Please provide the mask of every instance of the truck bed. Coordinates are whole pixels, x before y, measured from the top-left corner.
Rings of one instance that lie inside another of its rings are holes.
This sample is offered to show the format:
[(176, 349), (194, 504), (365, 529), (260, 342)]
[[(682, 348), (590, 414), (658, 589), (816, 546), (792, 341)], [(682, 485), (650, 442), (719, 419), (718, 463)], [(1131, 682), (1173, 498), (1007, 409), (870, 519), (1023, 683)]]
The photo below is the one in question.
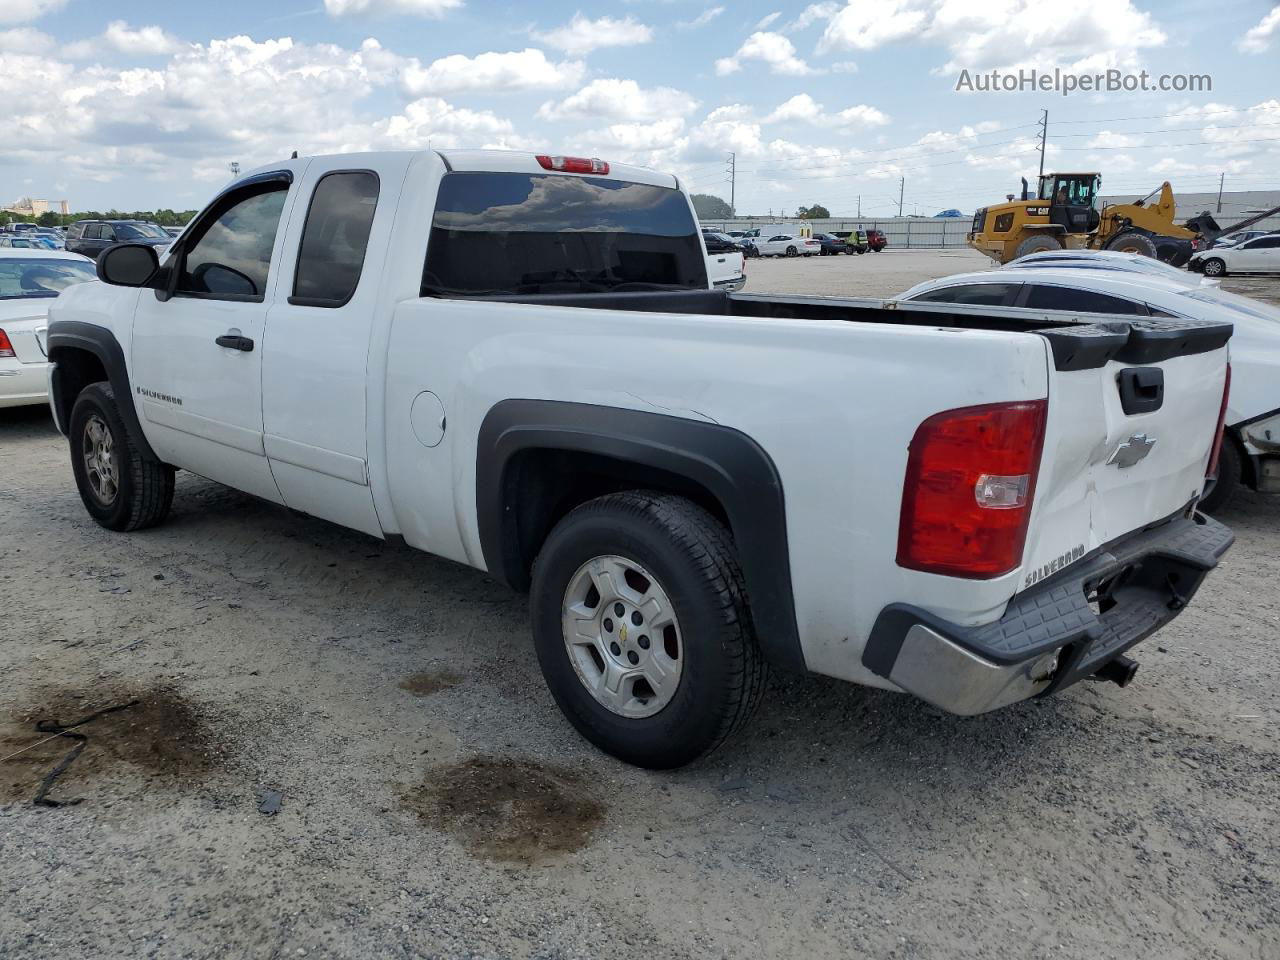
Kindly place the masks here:
[(1019, 308), (945, 304), (913, 303), (867, 298), (835, 298), (733, 293), (719, 290), (682, 290), (514, 295), (482, 298), (493, 301), (658, 313), (876, 323), (1038, 334), (1049, 341), (1057, 371), (1099, 368), (1112, 360), (1130, 364), (1157, 363), (1172, 357), (1207, 352), (1221, 348), (1232, 335), (1231, 324), (1163, 318), (1075, 316)]

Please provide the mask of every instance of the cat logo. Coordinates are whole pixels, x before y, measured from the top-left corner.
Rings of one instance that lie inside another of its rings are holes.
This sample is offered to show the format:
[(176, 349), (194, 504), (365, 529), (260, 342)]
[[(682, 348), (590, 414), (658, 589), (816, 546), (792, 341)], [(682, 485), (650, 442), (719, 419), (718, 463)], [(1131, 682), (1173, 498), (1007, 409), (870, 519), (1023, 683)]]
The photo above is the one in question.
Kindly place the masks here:
[(1118, 446), (1107, 461), (1107, 465), (1115, 465), (1122, 469), (1132, 467), (1145, 458), (1157, 442), (1155, 438), (1150, 438), (1144, 433), (1132, 435)]

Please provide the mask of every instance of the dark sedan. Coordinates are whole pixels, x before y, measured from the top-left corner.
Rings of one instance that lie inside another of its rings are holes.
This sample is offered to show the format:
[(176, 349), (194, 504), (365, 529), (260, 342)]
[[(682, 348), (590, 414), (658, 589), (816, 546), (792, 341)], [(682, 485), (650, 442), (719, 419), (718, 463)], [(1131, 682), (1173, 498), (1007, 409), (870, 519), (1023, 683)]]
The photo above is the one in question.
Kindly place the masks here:
[(828, 233), (814, 234), (814, 238), (821, 243), (820, 255), (824, 256), (851, 253), (851, 249), (844, 239)]

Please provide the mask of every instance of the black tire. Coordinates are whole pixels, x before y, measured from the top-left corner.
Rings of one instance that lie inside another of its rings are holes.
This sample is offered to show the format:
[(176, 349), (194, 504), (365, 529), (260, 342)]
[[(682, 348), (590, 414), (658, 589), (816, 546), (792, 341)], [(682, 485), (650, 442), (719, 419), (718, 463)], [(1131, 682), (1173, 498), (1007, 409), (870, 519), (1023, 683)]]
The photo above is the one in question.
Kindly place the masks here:
[(1106, 248), (1112, 251), (1137, 254), (1159, 260), (1157, 246), (1150, 238), (1143, 234), (1132, 232), (1118, 234), (1107, 243)]
[(1021, 242), (1016, 249), (1013, 260), (1033, 253), (1058, 250), (1063, 248), (1061, 243), (1053, 236), (1042, 234), (1029, 237)]
[(797, 249), (793, 246), (788, 246), (785, 251), (785, 255), (788, 257), (795, 257), (797, 254)]
[(867, 252), (866, 248), (859, 247), (854, 251), (860, 256)]
[(1231, 497), (1240, 484), (1243, 471), (1243, 452), (1230, 434), (1224, 434), (1218, 465), (1217, 475), (1206, 482), (1205, 489), (1199, 502), (1199, 508), (1201, 512), (1212, 514), (1216, 513), (1229, 502)]
[[(718, 746), (749, 719), (761, 700), (767, 671), (753, 630), (739, 562), (729, 532), (706, 510), (681, 497), (644, 491), (631, 491), (604, 496), (577, 507), (559, 522), (545, 541), (534, 565), (531, 601), (533, 637), (544, 678), (563, 714), (586, 740), (625, 762), (652, 769), (669, 769), (687, 764)], [(562, 609), (571, 581), (586, 562), (604, 556), (620, 557), (644, 567), (666, 593), (680, 626), (682, 668), (672, 699), (656, 713), (642, 718), (625, 717), (603, 706), (580, 678), (568, 654), (562, 626)]]
[(1217, 257), (1207, 258), (1201, 262), (1201, 272), (1208, 277), (1221, 277), (1227, 274), (1225, 261)]
[[(72, 467), (79, 493), (87, 511), (101, 525), (114, 531), (132, 531), (156, 525), (163, 521), (171, 507), (174, 491), (174, 468), (144, 456), (122, 419), (111, 384), (99, 381), (84, 388), (75, 401), (69, 421), (69, 433)], [(95, 421), (110, 437), (112, 471), (116, 480), (113, 496), (105, 497), (99, 494), (86, 463), (87, 427)]]

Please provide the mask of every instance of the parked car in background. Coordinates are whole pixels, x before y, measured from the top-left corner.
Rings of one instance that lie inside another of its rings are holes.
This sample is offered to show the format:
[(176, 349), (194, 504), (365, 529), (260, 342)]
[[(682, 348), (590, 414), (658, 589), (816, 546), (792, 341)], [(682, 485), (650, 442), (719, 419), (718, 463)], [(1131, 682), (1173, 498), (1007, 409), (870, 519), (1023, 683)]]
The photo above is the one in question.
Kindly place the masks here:
[[(1231, 341), (1232, 380), (1225, 418), (1225, 437), (1216, 473), (1203, 492), (1201, 507), (1210, 513), (1221, 508), (1241, 483), (1262, 493), (1280, 493), (1280, 308), (1229, 292), (1171, 267), (1174, 276), (1110, 269), (1016, 266), (1022, 259), (998, 270), (966, 273), (918, 284), (900, 295), (902, 300), (1011, 306), (1085, 314), (1099, 313), (1147, 318), (1148, 322), (1202, 320), (1233, 323), (1235, 331)], [(1140, 260), (1159, 266), (1167, 266), (1140, 256)]]
[(736, 250), (723, 250), (716, 252), (708, 252), (706, 257), (708, 276), (712, 288), (735, 292), (743, 288), (746, 282), (745, 263), (746, 257), (743, 252)]
[(870, 250), (874, 252), (879, 252), (887, 246), (887, 238), (883, 231), (876, 229), (871, 229), (866, 231), (867, 243)]
[(1206, 249), (1232, 247), (1256, 238), (1275, 233), (1276, 231), (1253, 229), (1247, 229), (1217, 237)]
[(7, 247), (0, 250), (0, 408), (44, 404), (48, 397), (46, 346), (47, 312), (49, 305), (63, 289), (73, 284), (95, 279), (94, 263), (78, 255), (40, 249)]
[(45, 249), (44, 245), (34, 237), (23, 234), (9, 234), (5, 235), (0, 235), (0, 248), (9, 249)]
[(1200, 272), (1209, 277), (1217, 277), (1233, 274), (1256, 273), (1280, 273), (1280, 233), (1271, 233), (1248, 240), (1229, 247), (1215, 247), (1193, 254), (1188, 264), (1188, 269)]
[(186, 227), (181, 226), (166, 226), (162, 228), (170, 237), (178, 237)]
[(1110, 270), (1148, 275), (1181, 282), (1191, 286), (1217, 282), (1203, 279), (1155, 258), (1139, 254), (1102, 250), (1063, 250), (1030, 253), (1012, 261), (999, 269), (1014, 270), (1045, 267), (1078, 268), (1098, 270)]
[(702, 234), (708, 253), (745, 253), (746, 244), (735, 239), (724, 233), (703, 229)]
[(772, 235), (766, 238), (758, 238), (754, 244), (759, 256), (785, 256), (789, 257), (800, 256), (810, 256), (821, 252), (821, 243), (813, 237), (801, 237), (791, 234), (784, 233)]
[(826, 256), (831, 255), (850, 254), (854, 252), (847, 244), (845, 240), (832, 234), (820, 233), (814, 235), (814, 239), (818, 240), (820, 245), (820, 255)]
[(161, 247), (171, 243), (173, 239), (163, 228), (149, 222), (132, 220), (85, 220), (76, 222), (69, 227), (66, 242), (66, 249), (95, 259), (106, 248), (117, 242), (141, 243)]

